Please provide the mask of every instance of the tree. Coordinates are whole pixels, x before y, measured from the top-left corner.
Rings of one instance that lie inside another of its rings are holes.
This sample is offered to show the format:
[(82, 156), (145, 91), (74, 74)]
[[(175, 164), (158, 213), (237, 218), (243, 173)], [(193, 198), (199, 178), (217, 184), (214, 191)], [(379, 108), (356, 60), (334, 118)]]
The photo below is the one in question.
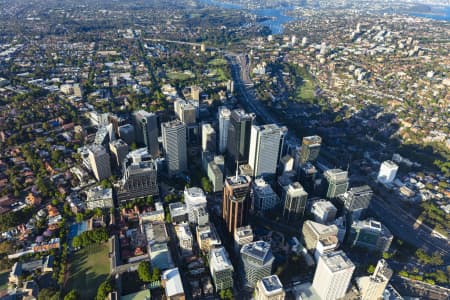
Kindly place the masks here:
[(78, 295), (76, 290), (72, 290), (67, 294), (65, 295), (64, 300), (76, 300), (78, 299)]
[(155, 281), (159, 280), (161, 276), (161, 272), (159, 268), (154, 267), (152, 270), (152, 276), (151, 280), (154, 281)]
[(229, 300), (234, 299), (233, 294), (231, 290), (232, 289), (228, 289), (224, 290), (221, 290), (219, 293), (219, 297), (224, 300)]
[(53, 289), (49, 289), (45, 288), (41, 290), (40, 289), (38, 296), (38, 300), (59, 300), (60, 298), (60, 292)]
[(72, 247), (74, 248), (78, 248), (82, 246), (82, 242), (79, 236), (75, 236), (72, 240)]
[(150, 270), (150, 263), (146, 261), (144, 261), (139, 264), (137, 271), (139, 277), (142, 281), (147, 283), (152, 281), (152, 275), (153, 275)]
[(108, 295), (113, 291), (113, 287), (110, 281), (108, 280), (100, 284), (100, 285), (97, 291), (96, 300), (105, 300)]
[(207, 193), (213, 192), (212, 191), (212, 186), (208, 178), (206, 177), (202, 177), (201, 179), (201, 183), (203, 190)]
[(375, 269), (375, 266), (373, 265), (369, 265), (368, 269), (367, 270), (368, 273), (370, 274), (374, 273)]

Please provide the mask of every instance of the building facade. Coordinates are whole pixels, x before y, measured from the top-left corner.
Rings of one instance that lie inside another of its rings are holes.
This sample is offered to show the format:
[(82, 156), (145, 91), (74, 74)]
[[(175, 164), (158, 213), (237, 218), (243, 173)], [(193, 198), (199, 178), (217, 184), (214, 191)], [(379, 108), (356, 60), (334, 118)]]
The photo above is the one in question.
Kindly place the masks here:
[(168, 173), (170, 176), (178, 174), (187, 171), (188, 164), (187, 157), (186, 125), (178, 120), (173, 120), (175, 121), (167, 122), (162, 124), (162, 133), (163, 147), (167, 164)]
[(227, 227), (228, 233), (234, 234), (235, 229), (246, 224), (247, 220), (250, 203), (250, 191), (251, 179), (247, 176), (238, 175), (225, 178), (225, 185), (223, 193), (222, 215)]

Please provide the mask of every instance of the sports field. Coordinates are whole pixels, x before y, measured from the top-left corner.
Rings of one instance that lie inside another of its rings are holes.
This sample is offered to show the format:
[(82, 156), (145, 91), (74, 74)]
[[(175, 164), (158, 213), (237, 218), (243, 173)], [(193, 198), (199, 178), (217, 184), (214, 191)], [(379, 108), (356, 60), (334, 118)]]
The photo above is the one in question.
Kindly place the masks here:
[(75, 253), (71, 262), (70, 263), (70, 273), (66, 288), (67, 292), (74, 288), (79, 293), (80, 299), (93, 299), (96, 295), (98, 286), (104, 281), (106, 280), (110, 272), (109, 249), (108, 243), (101, 244), (95, 244), (87, 247)]

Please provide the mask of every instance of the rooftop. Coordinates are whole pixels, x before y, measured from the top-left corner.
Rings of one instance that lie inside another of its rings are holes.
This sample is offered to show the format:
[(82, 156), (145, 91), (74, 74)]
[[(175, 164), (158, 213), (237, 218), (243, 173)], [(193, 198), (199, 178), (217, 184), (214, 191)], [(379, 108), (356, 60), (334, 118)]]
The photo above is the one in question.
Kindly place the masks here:
[(233, 270), (233, 267), (226, 251), (224, 247), (220, 247), (218, 248), (212, 248), (210, 254), (210, 264), (211, 268), (217, 271), (229, 269)]
[(312, 136), (308, 136), (303, 138), (302, 143), (302, 144), (311, 145), (320, 145), (322, 141), (321, 137), (316, 135)]
[(280, 281), (277, 275), (270, 275), (272, 276), (265, 277), (261, 279), (262, 285), (264, 289), (266, 294), (274, 294), (282, 291), (283, 290), (283, 286)]
[(320, 257), (320, 260), (324, 260), (323, 261), (333, 273), (336, 272), (341, 271), (346, 269), (355, 268), (355, 266), (353, 263), (342, 250), (338, 251), (337, 251), (325, 253)]
[(270, 244), (264, 241), (258, 241), (250, 243), (249, 243), (243, 246), (241, 250), (241, 254), (245, 254), (259, 260), (263, 261), (264, 263), (272, 259), (273, 259), (273, 257)]
[(226, 180), (227, 184), (231, 186), (238, 185), (244, 185), (250, 183), (251, 180), (249, 176), (241, 175), (237, 175), (239, 176), (231, 176), (226, 178)]
[(184, 294), (184, 291), (182, 283), (180, 274), (178, 268), (172, 268), (174, 269), (169, 269), (163, 272), (161, 277), (165, 282), (165, 289), (166, 295), (167, 297), (171, 297), (177, 295)]

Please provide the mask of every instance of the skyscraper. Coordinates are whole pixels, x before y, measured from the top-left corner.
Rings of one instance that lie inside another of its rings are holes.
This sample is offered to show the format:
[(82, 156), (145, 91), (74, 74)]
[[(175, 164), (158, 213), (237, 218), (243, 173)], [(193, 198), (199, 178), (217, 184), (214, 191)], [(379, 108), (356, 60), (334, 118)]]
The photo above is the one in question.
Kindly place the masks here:
[(156, 165), (152, 157), (148, 152), (147, 148), (141, 148), (129, 153), (123, 163), (123, 176), (119, 183), (119, 186), (117, 190), (117, 197), (119, 202), (125, 202), (136, 198), (148, 196), (155, 196), (159, 194), (159, 190), (157, 180), (157, 174)]
[(162, 124), (162, 130), (163, 148), (165, 153), (165, 157), (167, 162), (168, 172), (170, 176), (186, 171), (187, 169), (187, 156), (186, 125), (177, 119), (173, 121), (167, 122)]
[(360, 291), (361, 299), (364, 300), (374, 300), (383, 299), (383, 294), (386, 287), (394, 272), (389, 267), (387, 262), (383, 259), (378, 261), (378, 262), (374, 272), (371, 276), (367, 276), (361, 277), (357, 279), (357, 284)]
[(283, 216), (284, 221), (288, 223), (297, 223), (301, 221), (304, 215), (305, 208), (307, 203), (308, 194), (303, 188), (301, 184), (297, 182), (293, 183), (283, 187), (282, 196), (282, 202), (284, 203)]
[(350, 188), (347, 192), (342, 195), (341, 198), (343, 200), (345, 208), (352, 216), (352, 220), (359, 220), (365, 210), (369, 207), (371, 200), (373, 196), (373, 190), (367, 185), (362, 186)]
[(348, 172), (340, 169), (330, 169), (324, 172), (324, 177), (326, 181), (327, 185), (327, 188), (326, 197), (331, 199), (343, 194), (346, 192), (349, 184), (348, 176)]
[(230, 176), (225, 179), (225, 185), (223, 193), (224, 197), (223, 201), (222, 214), (224, 219), (227, 226), (227, 230), (233, 235), (236, 228), (240, 227), (246, 224), (248, 212), (250, 204), (250, 189), (251, 179), (247, 176), (240, 175), (238, 176)]
[(143, 110), (141, 110), (133, 113), (136, 133), (135, 137), (138, 144), (146, 146), (150, 153), (154, 158), (158, 157), (160, 153), (159, 149), (158, 136), (158, 123), (156, 114), (147, 112)]
[(202, 125), (202, 151), (208, 151), (214, 153), (216, 152), (216, 133), (213, 127), (208, 123)]
[(351, 226), (350, 233), (348, 238), (348, 242), (353, 246), (364, 248), (371, 251), (384, 252), (388, 251), (393, 239), (393, 235), (392, 234), (387, 227), (380, 222), (372, 219), (368, 219), (354, 222)]
[(303, 138), (302, 143), (300, 157), (300, 163), (303, 164), (309, 161), (310, 162), (316, 160), (319, 154), (322, 140), (320, 136), (314, 135), (316, 136), (308, 136)]
[(227, 164), (230, 171), (234, 173), (236, 169), (236, 162), (243, 163), (248, 163), (249, 154), (250, 140), (251, 128), (255, 115), (248, 113), (241, 109), (237, 109), (232, 111), (230, 119), (230, 123), (228, 133), (227, 150), (228, 160)]
[(255, 290), (255, 300), (284, 300), (286, 294), (280, 281), (277, 275), (270, 275), (272, 276), (265, 277), (258, 281)]
[(355, 267), (355, 266), (342, 250), (333, 252), (324, 253), (319, 259), (312, 285), (314, 290), (322, 300), (335, 300), (344, 297), (349, 286)]
[(110, 177), (111, 175), (110, 157), (103, 146), (94, 144), (93, 144), (88, 147), (88, 155), (91, 168), (96, 179), (99, 181)]
[(279, 198), (268, 183), (262, 178), (258, 178), (253, 181), (252, 188), (252, 200), (253, 208), (256, 212), (260, 212), (264, 213), (276, 207), (280, 203)]
[(197, 108), (191, 103), (182, 99), (179, 99), (174, 102), (174, 109), (175, 113), (182, 122), (187, 125), (194, 124), (196, 123), (196, 120)]
[(228, 108), (224, 107), (219, 107), (219, 113), (218, 111), (219, 119), (219, 152), (223, 154), (226, 150), (228, 137), (228, 131), (230, 122), (231, 112)]
[(255, 287), (256, 283), (263, 278), (271, 275), (272, 267), (273, 263), (275, 259), (272, 253), (270, 243), (263, 241), (257, 241), (244, 245), (241, 250), (242, 271), (243, 271), (242, 277), (244, 285), (251, 287)]
[(113, 159), (114, 165), (116, 168), (120, 168), (122, 165), (123, 161), (128, 153), (129, 149), (129, 147), (127, 143), (125, 143), (122, 139), (118, 139), (113, 141), (109, 143), (110, 152), (111, 154)]
[(224, 247), (219, 247), (217, 248), (212, 248), (209, 256), (210, 260), (209, 263), (211, 275), (216, 289), (216, 291), (228, 289), (233, 287), (233, 275), (234, 269), (229, 258), (227, 253)]
[(185, 203), (187, 207), (188, 212), (188, 216), (189, 222), (193, 223), (197, 223), (197, 221), (195, 217), (195, 210), (201, 208), (206, 208), (207, 202), (206, 197), (202, 189), (197, 187), (193, 187), (189, 188), (185, 188), (184, 193), (184, 197)]
[(281, 157), (284, 141), (287, 131), (287, 127), (281, 127), (275, 124), (268, 124), (259, 126), (253, 125), (251, 129), (249, 160), (249, 165), (252, 167), (254, 176), (258, 176), (275, 175), (276, 173), (277, 167)]

